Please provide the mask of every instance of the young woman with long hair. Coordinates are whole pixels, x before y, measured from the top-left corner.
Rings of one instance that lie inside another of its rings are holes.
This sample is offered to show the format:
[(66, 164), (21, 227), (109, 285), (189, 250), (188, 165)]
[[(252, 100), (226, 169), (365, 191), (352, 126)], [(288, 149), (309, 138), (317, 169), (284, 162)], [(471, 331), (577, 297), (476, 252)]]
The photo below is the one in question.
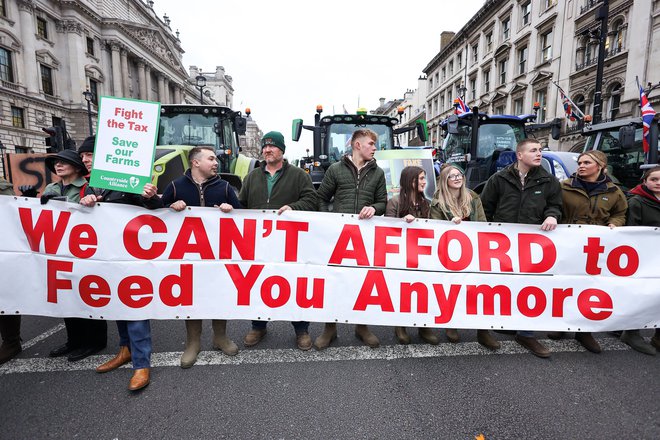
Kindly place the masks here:
[[(398, 218), (402, 218), (409, 223), (413, 221), (417, 218), (429, 218), (430, 209), (430, 205), (424, 194), (427, 182), (426, 177), (426, 173), (423, 168), (416, 166), (407, 166), (402, 170), (399, 182), (400, 190), (399, 194), (392, 197), (387, 204), (385, 216)], [(430, 344), (435, 345), (439, 344), (439, 339), (431, 328), (420, 327), (418, 331), (420, 339)], [(395, 329), (395, 335), (399, 343), (404, 344), (409, 344), (411, 340), (404, 327), (397, 326)]]
[[(464, 221), (478, 221), (485, 222), (486, 219), (482, 204), (477, 194), (466, 187), (464, 172), (459, 166), (452, 164), (445, 164), (441, 169), (437, 182), (437, 188), (432, 201), (430, 213), (432, 219), (451, 221), (457, 225)], [(488, 330), (477, 330), (477, 339), (480, 344), (488, 349), (495, 350), (499, 349), (501, 345)], [(445, 330), (447, 338), (450, 342), (455, 343), (459, 341), (458, 330), (449, 328)]]

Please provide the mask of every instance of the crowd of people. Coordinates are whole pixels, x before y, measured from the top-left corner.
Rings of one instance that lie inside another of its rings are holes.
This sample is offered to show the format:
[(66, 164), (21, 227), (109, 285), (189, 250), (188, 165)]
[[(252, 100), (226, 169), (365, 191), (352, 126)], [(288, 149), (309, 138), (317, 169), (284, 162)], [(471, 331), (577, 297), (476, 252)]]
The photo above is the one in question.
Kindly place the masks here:
[[(440, 170), (433, 199), (429, 203), (424, 194), (428, 177), (421, 167), (410, 166), (403, 168), (399, 181), (399, 193), (388, 201), (385, 176), (375, 159), (377, 134), (369, 129), (358, 129), (352, 135), (350, 152), (329, 167), (319, 188), (315, 190), (309, 177), (302, 169), (288, 164), (284, 157), (286, 147), (283, 135), (275, 131), (264, 134), (261, 143), (264, 162), (245, 177), (239, 194), (225, 181), (218, 176), (218, 161), (211, 147), (194, 147), (189, 154), (189, 168), (184, 175), (170, 183), (160, 198), (155, 186), (147, 183), (141, 195), (91, 188), (86, 182), (92, 167), (95, 138), (91, 136), (85, 140), (77, 152), (66, 150), (48, 157), (45, 165), (61, 179), (47, 186), (42, 196), (42, 204), (55, 197), (92, 208), (99, 202), (129, 204), (148, 209), (167, 208), (180, 212), (191, 206), (215, 207), (225, 213), (238, 209), (259, 209), (276, 210), (278, 215), (288, 210), (317, 211), (355, 214), (360, 221), (383, 215), (411, 222), (419, 218), (444, 220), (459, 224), (464, 221), (535, 224), (545, 231), (553, 231), (559, 223), (599, 225), (613, 228), (625, 225), (660, 227), (660, 166), (646, 169), (640, 184), (632, 190), (629, 200), (607, 175), (607, 156), (600, 151), (588, 151), (579, 156), (577, 173), (561, 183), (541, 167), (541, 145), (534, 139), (524, 139), (516, 147), (517, 161), (492, 176), (487, 182), (480, 196), (466, 187), (465, 171), (457, 164), (445, 164)], [(97, 373), (106, 373), (132, 361), (133, 371), (128, 390), (137, 391), (150, 383), (151, 336), (149, 320), (135, 321), (117, 321), (119, 348), (117, 355), (96, 368)], [(107, 343), (107, 325), (105, 321), (77, 318), (64, 318), (67, 342), (49, 352), (51, 357), (66, 356), (71, 363), (83, 359), (104, 349)], [(4, 316), (0, 317), (0, 365), (20, 353), (20, 315)], [(326, 323), (323, 331), (312, 343), (308, 321), (291, 322), (296, 338), (296, 345), (300, 350), (325, 349), (337, 338), (337, 323)], [(180, 360), (181, 368), (192, 368), (201, 349), (202, 320), (187, 320), (185, 348)], [(638, 330), (627, 330), (620, 333), (621, 340), (639, 352), (654, 355), (660, 348), (660, 328), (648, 342)], [(213, 346), (229, 356), (238, 354), (238, 345), (227, 336), (227, 320), (212, 320)], [(550, 358), (550, 350), (538, 340), (534, 332), (522, 330), (510, 332), (517, 342), (539, 358)], [(256, 346), (267, 334), (267, 321), (253, 321), (251, 328), (242, 341), (245, 347)], [(376, 349), (380, 344), (378, 337), (366, 325), (357, 324), (354, 335), (368, 346)], [(489, 350), (498, 350), (502, 345), (489, 330), (478, 329), (477, 342)], [(590, 352), (599, 353), (602, 347), (590, 333), (578, 332), (574, 338)], [(419, 327), (419, 340), (434, 346), (441, 340), (433, 328)], [(406, 328), (396, 326), (393, 331), (399, 344), (411, 344), (411, 338)], [(455, 343), (461, 339), (457, 329), (447, 328), (445, 332), (448, 341)], [(0, 180), (0, 194), (12, 194), (11, 185)], [(566, 337), (565, 332), (549, 332), (548, 337), (555, 340)]]

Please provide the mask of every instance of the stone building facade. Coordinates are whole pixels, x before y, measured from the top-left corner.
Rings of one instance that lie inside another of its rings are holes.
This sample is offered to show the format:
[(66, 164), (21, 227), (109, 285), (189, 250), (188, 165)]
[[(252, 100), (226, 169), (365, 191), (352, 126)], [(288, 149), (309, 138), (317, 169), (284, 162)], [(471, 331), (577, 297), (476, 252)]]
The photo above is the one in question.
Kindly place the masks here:
[(91, 91), (91, 113), (95, 124), (98, 99), (103, 95), (158, 101), (162, 103), (199, 103), (199, 90), (195, 86), (195, 77), (201, 72), (207, 79), (207, 103), (231, 105), (233, 94), (232, 79), (218, 66), (215, 72), (205, 73), (193, 66), (188, 74), (182, 63), (183, 50), (177, 31), (173, 33), (168, 15), (160, 19), (153, 10), (153, 1), (131, 0), (84, 0), (55, 2), (46, 0), (0, 0), (0, 139), (8, 152), (45, 152), (45, 134), (41, 129), (65, 122), (68, 132), (78, 144), (89, 134), (87, 104), (82, 92)]
[[(487, 0), (479, 11), (456, 33), (442, 32), (440, 50), (423, 70), (429, 79), (426, 109), (432, 145), (439, 146), (442, 141), (439, 122), (453, 112), (453, 99), (464, 94), (468, 106), (478, 106), (480, 111), (491, 114), (532, 114), (534, 101), (539, 103), (537, 122), (548, 122), (555, 118), (563, 119), (562, 136), (559, 141), (551, 140), (548, 129), (535, 135), (545, 145), (557, 150), (579, 149), (583, 141), (575, 124), (567, 123), (557, 87), (551, 84), (555, 80), (586, 113), (593, 111), (593, 94), (595, 86), (598, 38), (594, 36), (599, 23), (594, 16), (603, 0)], [(659, 81), (660, 67), (660, 0), (610, 0), (609, 5), (608, 30), (604, 71), (602, 115), (604, 119), (639, 115), (639, 94), (635, 81), (636, 74), (642, 83)], [(652, 94), (651, 103), (660, 99)]]

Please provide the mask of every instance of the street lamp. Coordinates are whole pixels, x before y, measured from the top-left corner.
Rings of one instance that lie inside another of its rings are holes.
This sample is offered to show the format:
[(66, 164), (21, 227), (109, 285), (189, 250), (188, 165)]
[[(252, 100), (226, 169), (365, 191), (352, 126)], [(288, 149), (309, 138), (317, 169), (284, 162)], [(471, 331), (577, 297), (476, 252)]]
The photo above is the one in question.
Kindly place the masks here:
[(466, 101), (465, 97), (467, 90), (468, 89), (464, 86), (466, 85), (461, 85), (458, 89), (457, 91), (459, 95), (460, 98), (464, 100), (464, 102)]
[(203, 75), (199, 74), (195, 79), (196, 79), (196, 87), (199, 88), (200, 92), (200, 102), (202, 105), (204, 104), (203, 99), (203, 90), (206, 86), (206, 79)]
[(91, 109), (91, 103), (93, 99), (94, 95), (87, 89), (83, 94), (84, 97), (87, 102), (87, 110), (89, 129), (89, 134), (91, 137), (94, 133), (93, 132), (92, 118)]
[(1, 158), (3, 170), (3, 176), (6, 180), (7, 174), (6, 169), (4, 161), (4, 155), (6, 148), (0, 139), (0, 148)]

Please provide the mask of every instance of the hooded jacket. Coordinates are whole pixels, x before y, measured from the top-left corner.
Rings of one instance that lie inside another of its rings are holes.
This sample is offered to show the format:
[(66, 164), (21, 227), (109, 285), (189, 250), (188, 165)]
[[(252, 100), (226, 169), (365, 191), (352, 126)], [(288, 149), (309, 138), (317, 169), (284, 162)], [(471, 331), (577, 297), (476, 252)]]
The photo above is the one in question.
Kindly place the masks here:
[(562, 196), (562, 223), (569, 224), (610, 225), (621, 226), (625, 225), (627, 204), (625, 195), (612, 181), (607, 175), (602, 175), (589, 191), (575, 173), (571, 177), (561, 182)]
[(562, 201), (560, 184), (557, 179), (540, 166), (532, 168), (528, 173), (523, 187), (520, 180), (516, 162), (508, 166), (490, 177), (485, 186), (480, 196), (486, 217), (488, 221), (508, 223), (536, 224), (541, 225), (547, 217), (554, 217), (559, 222), (561, 218)]
[(632, 197), (628, 201), (628, 208), (626, 225), (631, 226), (647, 226), (660, 227), (660, 202), (650, 190), (645, 185), (641, 184), (631, 190)]
[(330, 211), (328, 205), (334, 196), (332, 212), (357, 214), (366, 206), (372, 206), (375, 210), (375, 215), (382, 215), (386, 212), (387, 192), (384, 171), (378, 166), (375, 159), (370, 160), (359, 171), (348, 155), (344, 155), (340, 160), (329, 167), (317, 192), (319, 197), (319, 210), (326, 212)]
[(238, 199), (242, 206), (248, 209), (266, 209), (273, 210), (288, 205), (292, 210), (311, 211), (317, 211), (317, 197), (310, 177), (302, 168), (292, 166), (285, 160), (281, 169), (281, 174), (275, 183), (269, 197), (266, 173), (266, 162), (261, 162), (260, 168), (256, 168), (245, 177)]
[(71, 184), (64, 186), (61, 181), (51, 183), (44, 188), (43, 196), (66, 196), (67, 201), (77, 203), (79, 202), (81, 198), (85, 193), (87, 185), (87, 180), (83, 177), (77, 177)]

